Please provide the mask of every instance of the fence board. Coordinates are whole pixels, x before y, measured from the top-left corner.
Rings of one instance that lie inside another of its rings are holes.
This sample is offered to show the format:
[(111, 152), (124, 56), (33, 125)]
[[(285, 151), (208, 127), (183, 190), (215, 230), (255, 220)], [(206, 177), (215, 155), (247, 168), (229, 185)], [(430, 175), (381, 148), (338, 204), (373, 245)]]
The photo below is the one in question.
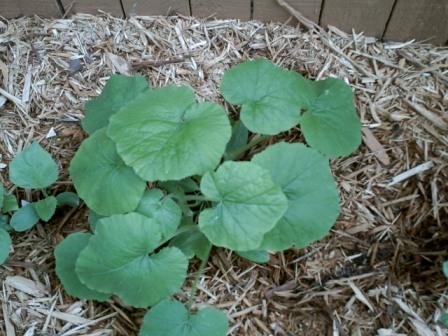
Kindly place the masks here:
[(324, 4), (321, 19), (321, 26), (332, 25), (344, 31), (349, 32), (353, 29), (358, 32), (364, 32), (366, 36), (371, 36), (382, 37), (385, 28), (394, 4), (394, 0), (327, 0)]
[(189, 15), (190, 13), (189, 4), (188, 0), (122, 0), (123, 7), (127, 17), (137, 15), (145, 16), (158, 15), (167, 15), (173, 13), (177, 13), (185, 15)]
[[(287, 20), (291, 15), (284, 8), (279, 5), (276, 0), (254, 0), (254, 7), (253, 18), (257, 20), (266, 21), (274, 21), (283, 22)], [(289, 0), (288, 3), (289, 4), (303, 14), (307, 18), (317, 23), (319, 20), (320, 11), (322, 3), (322, 0)]]
[(57, 0), (0, 0), (0, 16), (3, 16), (7, 18), (11, 18), (18, 17), (24, 15), (34, 15), (34, 14), (46, 17), (60, 17), (61, 13), (56, 1)]
[(69, 14), (80, 13), (99, 14), (98, 9), (118, 17), (123, 17), (123, 12), (121, 6), (120, 0), (61, 0), (64, 8)]
[(448, 42), (448, 0), (398, 0), (387, 29), (384, 38), (390, 40), (406, 40), (413, 39), (422, 40), (431, 38), (431, 42), (438, 44), (444, 44)]
[(244, 20), (250, 20), (251, 4), (251, 0), (191, 0), (192, 15), (198, 17), (204, 17), (213, 16), (219, 18), (236, 18)]

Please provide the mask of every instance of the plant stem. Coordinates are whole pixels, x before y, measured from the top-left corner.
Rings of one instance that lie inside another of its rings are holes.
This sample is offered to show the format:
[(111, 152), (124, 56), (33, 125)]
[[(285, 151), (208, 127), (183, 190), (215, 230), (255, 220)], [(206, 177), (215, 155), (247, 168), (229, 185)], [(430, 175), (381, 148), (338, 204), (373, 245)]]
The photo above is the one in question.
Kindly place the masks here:
[(209, 200), (205, 197), (200, 195), (185, 195), (184, 199), (187, 201), (197, 201), (204, 202)]
[(268, 135), (261, 135), (256, 138), (252, 139), (249, 143), (242, 147), (228, 154), (225, 158), (225, 159), (230, 161), (233, 160), (238, 159), (243, 153), (257, 145), (262, 142), (270, 138), (270, 136)]
[(194, 297), (196, 292), (197, 288), (200, 278), (203, 273), (209, 257), (212, 246), (211, 243), (206, 254), (204, 258), (201, 262), (198, 270), (195, 276), (194, 280), (193, 285), (190, 292), (189, 299), (187, 305), (187, 309), (190, 311), (193, 304)]

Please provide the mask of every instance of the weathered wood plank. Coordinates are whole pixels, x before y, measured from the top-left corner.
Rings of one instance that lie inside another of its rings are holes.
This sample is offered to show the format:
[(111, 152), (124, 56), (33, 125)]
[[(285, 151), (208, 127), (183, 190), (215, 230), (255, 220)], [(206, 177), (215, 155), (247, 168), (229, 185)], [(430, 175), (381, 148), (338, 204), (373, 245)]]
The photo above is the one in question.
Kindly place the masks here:
[[(266, 21), (264, 22), (273, 21), (284, 22), (291, 16), (286, 9), (280, 6), (276, 0), (254, 0), (254, 5), (253, 18), (257, 20)], [(322, 0), (289, 0), (288, 3), (289, 4), (303, 14), (307, 18), (317, 23), (318, 23), (319, 19), (320, 11), (322, 3)]]
[(188, 0), (122, 0), (123, 7), (127, 17), (137, 15), (142, 16), (161, 15), (165, 15), (177, 13), (185, 15), (189, 15), (190, 13), (189, 4)]
[(192, 15), (198, 17), (206, 17), (211, 16), (219, 18), (235, 18), (245, 20), (250, 20), (251, 4), (251, 0), (191, 0)]
[(26, 15), (32, 15), (36, 14), (45, 17), (60, 17), (61, 15), (60, 10), (57, 4), (56, 0), (0, 0), (0, 16), (3, 16), (7, 18), (12, 18), (21, 16)]
[(120, 0), (61, 0), (65, 10), (68, 11), (68, 14), (80, 13), (99, 14), (98, 9), (118, 17), (123, 17), (123, 12), (121, 6)]
[(330, 0), (325, 1), (320, 22), (322, 26), (332, 25), (346, 32), (350, 33), (353, 29), (358, 32), (363, 32), (367, 36), (383, 37), (382, 36), (394, 4), (394, 0)]
[(421, 40), (430, 39), (430, 41), (436, 44), (444, 44), (448, 42), (448, 0), (398, 0), (385, 34), (384, 38), (388, 40), (399, 40), (399, 41), (412, 39)]

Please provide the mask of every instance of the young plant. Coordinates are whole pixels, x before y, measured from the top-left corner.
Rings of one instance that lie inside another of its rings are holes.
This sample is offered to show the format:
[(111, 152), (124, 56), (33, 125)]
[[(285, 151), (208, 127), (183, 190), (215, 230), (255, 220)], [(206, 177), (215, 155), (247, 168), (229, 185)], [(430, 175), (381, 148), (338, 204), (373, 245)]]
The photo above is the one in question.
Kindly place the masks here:
[(39, 189), (46, 198), (29, 203), (22, 200), (22, 207), (19, 208), (17, 201), (14, 195), (6, 193), (4, 187), (0, 183), (0, 264), (4, 262), (9, 254), (11, 244), (11, 240), (8, 231), (13, 230), (20, 232), (28, 230), (41, 220), (46, 222), (50, 220), (54, 214), (57, 206), (61, 206), (65, 205), (76, 206), (79, 204), (79, 199), (75, 193), (67, 192), (63, 192), (56, 196), (51, 196), (47, 195), (46, 188), (52, 185), (58, 179), (58, 170), (57, 165), (49, 153), (42, 148), (38, 143), (34, 142), (16, 155), (9, 165), (9, 178), (12, 183), (18, 187), (26, 189)]
[[(143, 308), (152, 307), (146, 315), (140, 333), (145, 336), (180, 335), (189, 336), (226, 335), (228, 322), (224, 313), (213, 308), (192, 309), (196, 287), (213, 245), (233, 250), (241, 256), (256, 262), (268, 262), (270, 252), (282, 251), (291, 247), (302, 248), (325, 236), (337, 219), (339, 212), (339, 199), (336, 185), (329, 166), (329, 158), (347, 155), (357, 149), (361, 139), (361, 125), (354, 106), (351, 89), (345, 82), (332, 78), (317, 82), (306, 79), (297, 73), (279, 68), (267, 60), (259, 59), (237, 65), (225, 73), (221, 88), (222, 95), (229, 103), (241, 106), (240, 119), (231, 124), (224, 109), (216, 104), (196, 101), (194, 92), (188, 86), (172, 86), (150, 89), (142, 77), (111, 76), (99, 98), (86, 104), (86, 116), (81, 124), (90, 135), (81, 145), (70, 165), (70, 174), (77, 192), (89, 207), (89, 220), (93, 233), (73, 233), (55, 248), (56, 271), (67, 292), (80, 298), (104, 301), (116, 294), (127, 305)], [(298, 126), (311, 147), (296, 143), (278, 142), (252, 156), (254, 147), (280, 133)], [(167, 297), (178, 293), (187, 275), (188, 259), (195, 256), (202, 260), (186, 305)]]

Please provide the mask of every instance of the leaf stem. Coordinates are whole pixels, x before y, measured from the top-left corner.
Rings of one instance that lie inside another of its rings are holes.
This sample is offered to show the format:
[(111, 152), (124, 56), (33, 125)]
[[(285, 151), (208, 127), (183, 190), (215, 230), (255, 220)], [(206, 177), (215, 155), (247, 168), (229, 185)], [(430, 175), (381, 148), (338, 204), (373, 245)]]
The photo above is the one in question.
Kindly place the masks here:
[(192, 288), (191, 289), (188, 302), (187, 304), (187, 308), (190, 312), (193, 304), (194, 298), (200, 278), (203, 273), (209, 257), (212, 247), (211, 243), (205, 255), (205, 256), (201, 261), (199, 268), (195, 276)]
[(261, 135), (257, 137), (252, 139), (249, 143), (242, 147), (228, 154), (225, 158), (225, 159), (230, 161), (233, 160), (237, 159), (245, 152), (262, 142), (270, 138), (270, 135)]

